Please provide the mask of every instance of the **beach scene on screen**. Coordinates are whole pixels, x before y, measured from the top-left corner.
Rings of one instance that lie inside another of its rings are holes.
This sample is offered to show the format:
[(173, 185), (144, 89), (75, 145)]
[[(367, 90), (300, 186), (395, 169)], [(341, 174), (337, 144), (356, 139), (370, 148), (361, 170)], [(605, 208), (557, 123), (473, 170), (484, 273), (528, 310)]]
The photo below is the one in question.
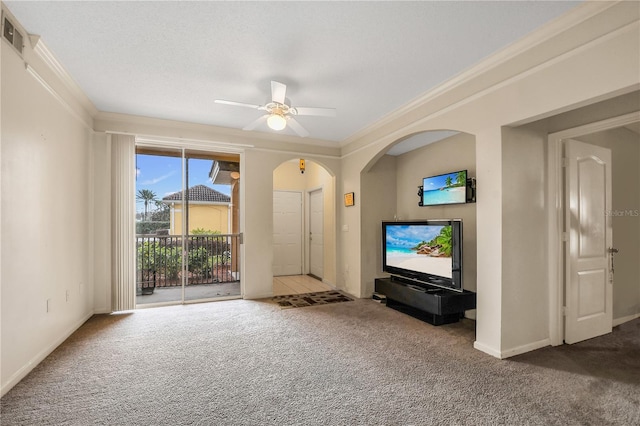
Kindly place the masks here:
[(423, 181), (423, 205), (451, 204), (458, 203), (465, 203), (466, 199), (466, 171), (461, 171), (448, 174), (426, 178)]
[(451, 226), (421, 225), (395, 225), (386, 227), (386, 259), (387, 265), (444, 277), (452, 278), (452, 231)]

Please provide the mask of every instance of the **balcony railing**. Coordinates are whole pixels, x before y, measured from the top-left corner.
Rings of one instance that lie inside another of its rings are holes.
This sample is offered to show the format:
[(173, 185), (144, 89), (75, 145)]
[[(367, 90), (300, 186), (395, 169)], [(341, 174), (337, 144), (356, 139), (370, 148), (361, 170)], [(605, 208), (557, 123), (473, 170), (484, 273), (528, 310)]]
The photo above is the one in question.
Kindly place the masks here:
[(184, 252), (183, 251), (183, 236), (149, 234), (151, 235), (137, 235), (137, 288), (139, 294), (151, 294), (156, 287), (170, 287), (181, 286), (184, 277), (186, 285), (227, 283), (240, 281), (239, 234), (189, 235), (185, 237)]

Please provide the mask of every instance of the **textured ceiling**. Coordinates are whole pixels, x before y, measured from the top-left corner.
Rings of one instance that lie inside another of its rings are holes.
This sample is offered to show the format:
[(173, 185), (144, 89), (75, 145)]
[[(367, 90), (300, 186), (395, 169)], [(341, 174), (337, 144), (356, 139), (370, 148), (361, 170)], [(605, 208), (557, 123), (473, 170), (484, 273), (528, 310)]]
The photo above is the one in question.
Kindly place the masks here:
[[(287, 97), (293, 105), (337, 108), (337, 117), (298, 117), (298, 121), (310, 132), (310, 137), (341, 142), (400, 107), (579, 4), (559, 1), (438, 2), (118, 2), (32, 2), (6, 1), (7, 6), (29, 33), (39, 35), (99, 110), (199, 123), (240, 129), (260, 116), (261, 111), (213, 103), (214, 99), (224, 99), (260, 105), (268, 100), (271, 79), (288, 84)], [(255, 130), (271, 132), (265, 125)], [(287, 128), (282, 133), (294, 134)]]

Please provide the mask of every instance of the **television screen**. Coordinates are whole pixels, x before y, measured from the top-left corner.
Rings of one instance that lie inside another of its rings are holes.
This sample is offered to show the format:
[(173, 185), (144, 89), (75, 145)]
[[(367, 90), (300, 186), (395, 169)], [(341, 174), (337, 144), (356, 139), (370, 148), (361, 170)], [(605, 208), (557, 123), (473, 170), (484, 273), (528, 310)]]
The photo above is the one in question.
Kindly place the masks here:
[(383, 222), (382, 236), (383, 240), (383, 271), (409, 279), (441, 287), (462, 291), (461, 270), (462, 246), (462, 222), (458, 220), (438, 220), (436, 221), (389, 222)]
[(423, 178), (422, 206), (449, 204), (466, 203), (466, 193), (467, 171), (463, 170), (456, 172)]

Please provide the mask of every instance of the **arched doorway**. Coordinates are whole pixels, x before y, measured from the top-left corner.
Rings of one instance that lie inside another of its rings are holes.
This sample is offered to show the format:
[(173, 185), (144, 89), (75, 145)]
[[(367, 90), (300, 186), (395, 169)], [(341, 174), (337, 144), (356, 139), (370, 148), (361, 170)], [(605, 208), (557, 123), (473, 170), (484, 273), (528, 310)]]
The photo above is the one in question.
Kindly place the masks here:
[(335, 289), (335, 246), (335, 179), (325, 167), (313, 160), (294, 158), (279, 165), (273, 172), (273, 242), (274, 246), (273, 267), (274, 282), (273, 295), (296, 294)]
[[(463, 223), (463, 286), (465, 290), (476, 291), (476, 271), (477, 259), (476, 236), (476, 205), (471, 203), (425, 206), (419, 206), (420, 198), (417, 192), (425, 177), (466, 170), (468, 177), (475, 177), (476, 167), (476, 138), (471, 134), (449, 130), (437, 130), (414, 133), (399, 139), (386, 147), (364, 167), (360, 174), (361, 184), (360, 211), (361, 233), (361, 281), (366, 286), (362, 294), (369, 295), (373, 292), (374, 280), (384, 275), (380, 253), (381, 247), (381, 221), (388, 220), (461, 219)], [(475, 310), (469, 310), (466, 315), (475, 320)]]

